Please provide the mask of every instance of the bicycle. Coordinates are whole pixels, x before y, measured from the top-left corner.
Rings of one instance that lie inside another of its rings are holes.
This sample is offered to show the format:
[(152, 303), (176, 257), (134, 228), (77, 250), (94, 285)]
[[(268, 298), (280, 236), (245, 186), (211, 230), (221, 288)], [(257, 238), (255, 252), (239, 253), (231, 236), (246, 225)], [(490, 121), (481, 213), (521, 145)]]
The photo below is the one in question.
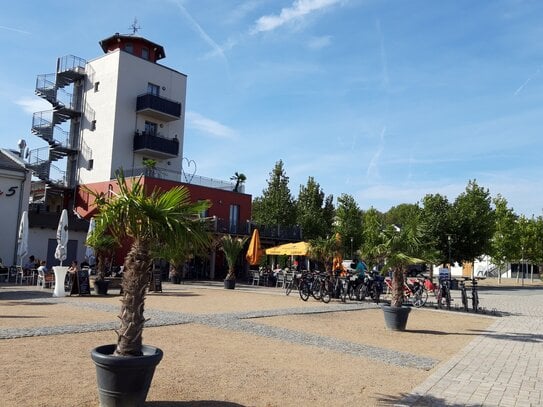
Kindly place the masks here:
[(440, 280), (439, 281), (439, 289), (437, 299), (439, 308), (442, 308), (443, 305), (442, 300), (445, 300), (445, 305), (448, 311), (449, 310), (451, 309), (451, 302), (450, 283), (450, 279), (442, 279)]
[(378, 272), (367, 272), (364, 279), (362, 283), (357, 286), (356, 291), (355, 290), (357, 299), (361, 301), (367, 297), (371, 298), (377, 305), (379, 303), (380, 297), (383, 291), (382, 279)]
[[(403, 286), (403, 290), (402, 294), (404, 303), (410, 303), (417, 308), (419, 308), (425, 305), (427, 301), (428, 297), (428, 291), (424, 283), (421, 282), (419, 278), (412, 280), (404, 281)], [(392, 280), (388, 277), (384, 280), (387, 287), (387, 293), (392, 293)]]
[[(460, 287), (462, 304), (465, 311), (468, 312), (469, 307), (468, 300), (471, 299), (472, 301), (472, 307), (474, 312), (478, 312), (479, 299), (478, 295), (477, 284), (477, 279), (475, 278), (464, 277), (464, 280), (459, 282)], [(471, 287), (471, 297), (468, 297), (466, 283), (470, 282), (471, 284), (470, 289)]]

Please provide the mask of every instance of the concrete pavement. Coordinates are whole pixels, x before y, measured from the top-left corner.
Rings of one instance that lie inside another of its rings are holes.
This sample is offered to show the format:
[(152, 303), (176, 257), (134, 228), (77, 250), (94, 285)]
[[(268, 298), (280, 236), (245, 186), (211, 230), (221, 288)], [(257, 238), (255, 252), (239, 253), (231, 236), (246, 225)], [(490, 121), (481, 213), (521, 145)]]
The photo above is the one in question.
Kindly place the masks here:
[[(495, 309), (505, 314), (460, 352), (442, 366), (424, 382), (412, 391), (398, 406), (539, 406), (543, 404), (543, 288), (480, 289), (480, 305), (488, 309)], [(443, 344), (446, 353), (446, 337)]]

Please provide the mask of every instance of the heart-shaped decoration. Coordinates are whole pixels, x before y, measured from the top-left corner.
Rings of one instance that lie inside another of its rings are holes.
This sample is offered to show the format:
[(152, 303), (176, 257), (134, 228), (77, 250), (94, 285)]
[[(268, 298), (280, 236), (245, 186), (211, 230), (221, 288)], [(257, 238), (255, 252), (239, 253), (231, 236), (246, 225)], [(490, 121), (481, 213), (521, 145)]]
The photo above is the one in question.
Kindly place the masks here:
[[(184, 157), (183, 158), (183, 165), (186, 161), (186, 169), (184, 164), (182, 167), (182, 173), (184, 178), (186, 182), (190, 184), (196, 173), (197, 168), (196, 163), (194, 160), (189, 160), (188, 158)], [(188, 174), (186, 170), (190, 171), (188, 172)], [(192, 170), (192, 166), (194, 167)]]

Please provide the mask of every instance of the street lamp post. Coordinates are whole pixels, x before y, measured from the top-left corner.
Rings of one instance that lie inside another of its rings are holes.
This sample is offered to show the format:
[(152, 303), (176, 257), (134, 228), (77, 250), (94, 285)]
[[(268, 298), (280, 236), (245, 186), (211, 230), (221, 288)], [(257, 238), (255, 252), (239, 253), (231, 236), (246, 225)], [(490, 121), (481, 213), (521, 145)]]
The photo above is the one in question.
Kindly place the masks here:
[(350, 237), (350, 245), (351, 243), (350, 250), (350, 258), (352, 261), (353, 257), (353, 237)]
[(448, 245), (448, 257), (449, 267), (450, 271), (452, 271), (451, 258), (451, 235), (449, 234), (447, 235)]

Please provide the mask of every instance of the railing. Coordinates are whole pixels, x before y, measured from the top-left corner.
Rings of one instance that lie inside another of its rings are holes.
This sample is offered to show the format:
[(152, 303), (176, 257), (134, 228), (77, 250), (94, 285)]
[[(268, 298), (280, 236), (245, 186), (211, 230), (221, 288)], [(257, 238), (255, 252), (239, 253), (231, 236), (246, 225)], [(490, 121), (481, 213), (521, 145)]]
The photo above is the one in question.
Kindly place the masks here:
[(138, 96), (137, 99), (137, 111), (141, 111), (143, 110), (150, 109), (173, 116), (177, 118), (181, 117), (181, 103), (159, 96), (154, 95), (150, 93), (146, 93)]
[(160, 168), (139, 167), (131, 169), (123, 170), (125, 177), (138, 177), (142, 175), (147, 177), (167, 180), (180, 182), (181, 176), (181, 172), (177, 171)]
[(173, 139), (169, 139), (162, 137), (145, 133), (140, 133), (136, 132), (134, 136), (133, 147), (134, 151), (143, 150), (150, 150), (163, 153), (172, 156), (177, 156), (179, 152), (179, 140), (175, 138)]
[(251, 230), (258, 229), (260, 237), (282, 239), (296, 241), (300, 241), (302, 235), (301, 231), (301, 227), (297, 225), (293, 226), (269, 225), (262, 225), (252, 224)]
[[(183, 176), (181, 181), (185, 183), (197, 185), (207, 187), (224, 190), (232, 191), (235, 187), (235, 183), (230, 182), (201, 176), (188, 173), (184, 171), (182, 173)], [(238, 187), (238, 192), (244, 193), (244, 186), (242, 185)]]
[(67, 71), (74, 71), (82, 74), (85, 71), (86, 61), (85, 59), (77, 57), (73, 55), (67, 55), (62, 57), (58, 58), (57, 65), (57, 73), (61, 73)]

